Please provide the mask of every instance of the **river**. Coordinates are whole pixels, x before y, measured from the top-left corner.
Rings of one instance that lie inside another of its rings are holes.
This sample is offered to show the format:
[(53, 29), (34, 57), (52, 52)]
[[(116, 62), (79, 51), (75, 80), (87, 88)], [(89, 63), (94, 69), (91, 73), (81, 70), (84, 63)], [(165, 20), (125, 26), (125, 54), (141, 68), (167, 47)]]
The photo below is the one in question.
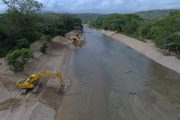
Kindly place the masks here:
[(104, 35), (92, 29), (86, 27), (84, 30), (84, 35), (88, 43), (79, 49), (75, 51), (72, 60), (72, 64), (74, 73), (72, 77), (76, 78), (72, 80), (72, 86), (68, 92), (64, 96), (62, 104), (58, 112), (57, 116), (57, 120), (180, 120), (180, 75), (177, 73), (165, 67), (138, 53), (132, 49), (123, 44)]

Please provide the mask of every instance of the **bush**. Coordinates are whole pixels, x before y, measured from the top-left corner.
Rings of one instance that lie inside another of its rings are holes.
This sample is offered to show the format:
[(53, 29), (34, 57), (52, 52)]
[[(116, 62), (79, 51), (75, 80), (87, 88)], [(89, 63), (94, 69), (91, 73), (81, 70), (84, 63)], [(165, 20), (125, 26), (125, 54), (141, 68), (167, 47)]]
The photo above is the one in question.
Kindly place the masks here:
[[(161, 48), (168, 48), (170, 51), (177, 52), (179, 51), (179, 43), (176, 41), (178, 41), (176, 37), (178, 36), (180, 36), (176, 33), (180, 31), (180, 23), (179, 25), (180, 12), (175, 12), (177, 13), (174, 13), (160, 20), (154, 22), (150, 28), (149, 30), (148, 37), (149, 38), (155, 41), (156, 45)], [(167, 44), (168, 42), (168, 46)]]
[(48, 46), (46, 41), (42, 46), (41, 45), (40, 51), (45, 54), (47, 50)]
[(25, 38), (21, 38), (23, 39), (19, 39), (16, 44), (16, 46), (18, 49), (25, 48), (29, 48), (30, 45), (27, 39)]
[(138, 26), (138, 22), (134, 20), (130, 20), (132, 21), (127, 21), (124, 25), (122, 29), (123, 32), (127, 34), (134, 34), (132, 33), (136, 32), (136, 30)]
[(164, 41), (164, 47), (163, 45), (164, 49), (168, 49), (170, 51), (174, 51), (174, 52), (179, 54), (180, 52), (180, 32), (176, 32), (167, 37)]
[(81, 21), (79, 18), (74, 18), (73, 16), (66, 14), (58, 14), (52, 13), (48, 13), (43, 15), (42, 16), (43, 20), (42, 20), (43, 22), (40, 26), (40, 32), (41, 30), (43, 34), (47, 34), (52, 36), (56, 36), (59, 35), (63, 36), (67, 33), (75, 29), (82, 30), (83, 28)]
[(52, 39), (50, 35), (42, 35), (40, 39), (40, 40), (48, 42), (51, 42), (51, 38)]
[(37, 40), (39, 39), (42, 34), (38, 32), (30, 31), (22, 34), (24, 35), (21, 37), (27, 38), (28, 39), (30, 43), (32, 43)]
[(24, 70), (24, 67), (29, 61), (33, 56), (33, 55), (32, 51), (22, 48), (24, 49), (18, 50), (16, 50), (7, 54), (6, 59), (8, 63), (11, 67), (11, 69), (15, 72)]

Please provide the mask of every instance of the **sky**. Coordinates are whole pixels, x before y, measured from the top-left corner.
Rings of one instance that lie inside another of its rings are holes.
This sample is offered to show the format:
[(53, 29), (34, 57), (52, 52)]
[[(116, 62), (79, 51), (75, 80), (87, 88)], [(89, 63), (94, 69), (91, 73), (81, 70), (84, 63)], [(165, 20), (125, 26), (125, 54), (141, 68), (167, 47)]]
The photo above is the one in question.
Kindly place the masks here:
[[(36, 0), (38, 1), (42, 3), (43, 3), (43, 11), (55, 12), (66, 13), (100, 13), (104, 14), (109, 13), (130, 13), (140, 11), (152, 10), (157, 9), (180, 9), (180, 0)], [(0, 2), (0, 10), (1, 12), (5, 10), (5, 7)]]

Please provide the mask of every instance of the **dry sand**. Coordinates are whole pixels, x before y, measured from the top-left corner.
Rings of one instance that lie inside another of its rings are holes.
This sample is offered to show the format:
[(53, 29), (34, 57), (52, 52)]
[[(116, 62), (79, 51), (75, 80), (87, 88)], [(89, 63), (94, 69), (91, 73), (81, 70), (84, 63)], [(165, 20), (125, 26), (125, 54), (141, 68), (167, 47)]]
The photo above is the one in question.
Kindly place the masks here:
[(126, 36), (126, 35), (119, 34), (115, 32), (111, 31), (100, 30), (100, 32), (108, 36), (125, 44), (135, 50), (144, 55), (160, 64), (177, 72), (180, 73), (180, 60), (174, 56), (166, 56), (162, 54), (152, 41), (143, 42), (134, 38)]
[(45, 78), (40, 79), (43, 83), (43, 88), (40, 94), (36, 95), (31, 93), (31, 92), (26, 95), (21, 95), (19, 91), (15, 88), (15, 84), (17, 80), (21, 78), (25, 78), (30, 75), (34, 73), (45, 71), (61, 71), (64, 81), (65, 79), (66, 86), (65, 91), (68, 90), (68, 86), (70, 85), (70, 79), (68, 79), (67, 71), (68, 67), (68, 63), (71, 56), (73, 50), (75, 49), (71, 42), (66, 42), (68, 41), (67, 39), (60, 36), (56, 36), (48, 46), (47, 54), (43, 54), (39, 52), (39, 49), (43, 43), (42, 41), (37, 41), (31, 45), (31, 49), (34, 53), (34, 58), (30, 63), (25, 69), (26, 70), (22, 73), (14, 74), (9, 68), (9, 67), (6, 62), (5, 59), (0, 59), (0, 64), (1, 62), (0, 69), (0, 120), (54, 120), (56, 116), (56, 111), (59, 107), (61, 103), (62, 97), (62, 93), (59, 93), (58, 90), (60, 83), (56, 80), (53, 78), (49, 79)]

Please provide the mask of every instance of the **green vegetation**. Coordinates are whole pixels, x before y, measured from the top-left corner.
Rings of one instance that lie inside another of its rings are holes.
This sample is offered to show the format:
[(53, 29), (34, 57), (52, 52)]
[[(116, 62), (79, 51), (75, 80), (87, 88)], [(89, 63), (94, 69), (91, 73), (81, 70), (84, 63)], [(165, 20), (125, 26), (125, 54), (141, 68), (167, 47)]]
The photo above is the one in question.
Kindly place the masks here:
[(102, 14), (88, 13), (83, 13), (81, 14), (73, 14), (73, 16), (81, 19), (83, 23), (87, 23), (92, 20), (94, 20), (101, 16)]
[(29, 48), (30, 46), (30, 45), (27, 39), (26, 38), (22, 38), (18, 40), (17, 39), (16, 45), (17, 49), (25, 48)]
[(26, 65), (33, 56), (33, 53), (28, 49), (24, 49), (24, 48), (20, 50), (16, 50), (12, 52), (9, 52), (7, 56), (6, 55), (6, 60), (7, 60), (9, 65), (10, 65), (12, 70), (15, 72), (22, 71), (24, 69), (24, 65)]
[[(5, 6), (6, 5), (8, 9), (8, 10), (4, 12), (6, 13), (0, 14), (0, 57), (3, 57), (7, 55), (8, 60), (10, 65), (12, 65), (14, 70), (20, 71), (19, 70), (24, 67), (23, 66), (25, 62), (26, 64), (26, 58), (21, 58), (20, 62), (18, 57), (25, 57), (20, 55), (22, 51), (22, 48), (29, 48), (31, 43), (42, 38), (49, 42), (51, 41), (51, 38), (57, 35), (61, 35), (63, 36), (67, 33), (73, 30), (78, 30), (82, 31), (83, 27), (80, 19), (72, 16), (68, 14), (55, 14), (51, 13), (45, 14), (39, 14), (39, 9), (40, 11), (43, 5), (40, 3), (34, 0), (2, 0)], [(17, 57), (17, 53), (19, 55), (16, 60), (11, 60), (11, 56), (16, 55)], [(45, 43), (42, 48), (42, 50), (44, 53), (47, 49)]]
[(178, 11), (176, 12), (170, 13), (170, 15), (159, 20), (149, 20), (141, 18), (137, 15), (133, 14), (124, 14), (126, 15), (118, 14), (113, 14), (101, 16), (95, 20), (92, 20), (90, 23), (89, 21), (89, 25), (99, 29), (111, 30), (123, 33), (137, 38), (141, 40), (145, 39), (149, 39), (153, 40), (156, 44), (156, 45), (162, 49), (166, 49), (173, 52), (180, 53), (180, 11)]
[(46, 41), (42, 46), (41, 45), (40, 51), (45, 54), (47, 50), (48, 46)]
[(59, 14), (51, 13), (47, 13), (43, 15), (42, 16), (42, 20), (43, 22), (39, 24), (40, 32), (44, 33), (42, 34), (53, 36), (60, 35), (64, 36), (66, 33), (71, 31), (75, 29), (78, 30), (82, 30), (83, 28), (81, 21), (79, 18), (72, 17), (71, 15), (67, 14)]
[(51, 38), (52, 39), (50, 35), (42, 35), (40, 38), (40, 40), (48, 42), (51, 42)]
[(153, 23), (149, 29), (147, 36), (147, 38), (154, 40), (157, 46), (163, 49), (169, 49), (171, 51), (178, 52), (176, 53), (180, 52), (180, 41), (179, 37), (180, 29), (180, 12), (176, 12), (172, 13), (168, 16), (164, 18)]
[(136, 14), (145, 19), (155, 20), (156, 19), (161, 19), (169, 15), (170, 15), (170, 13), (178, 11), (180, 11), (180, 9), (170, 9), (168, 10), (155, 10), (143, 11), (135, 13)]
[[(134, 14), (139, 16), (140, 17), (144, 19), (151, 20), (156, 20), (161, 19), (169, 15), (170, 15), (170, 13), (178, 11), (180, 11), (180, 9), (169, 9), (167, 10), (155, 10), (143, 11), (135, 13)], [(80, 14), (73, 14), (73, 16), (81, 19), (84, 24), (89, 24), (89, 22), (90, 22), (97, 19), (98, 17), (103, 16), (105, 15), (103, 14), (87, 13), (84, 13)]]
[(136, 15), (132, 14), (123, 15), (121, 14), (109, 14), (111, 15), (106, 15), (102, 16), (97, 19), (93, 21), (89, 22), (90, 25), (100, 29), (111, 30), (124, 33), (126, 34), (135, 35), (139, 34), (137, 30), (140, 25), (141, 27), (141, 25), (143, 21), (143, 19)]

